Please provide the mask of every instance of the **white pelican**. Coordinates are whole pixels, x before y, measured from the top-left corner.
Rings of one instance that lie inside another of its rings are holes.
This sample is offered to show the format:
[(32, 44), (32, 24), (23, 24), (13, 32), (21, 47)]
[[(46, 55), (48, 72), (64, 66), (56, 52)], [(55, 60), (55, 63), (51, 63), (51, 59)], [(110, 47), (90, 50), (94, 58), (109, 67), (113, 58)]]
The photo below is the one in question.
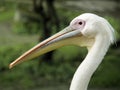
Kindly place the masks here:
[(111, 43), (114, 43), (115, 39), (114, 34), (114, 30), (107, 20), (97, 15), (90, 13), (85, 13), (75, 18), (70, 22), (69, 26), (64, 29), (56, 34), (45, 40), (34, 47), (26, 52), (13, 62), (10, 64), (9, 68), (11, 68), (16, 65), (22, 62), (33, 58), (46, 53), (57, 48), (67, 45), (75, 45), (87, 47), (88, 51), (88, 53), (87, 55), (76, 71), (74, 75), (71, 83), (70, 90), (87, 90), (88, 85), (91, 77), (101, 62), (105, 55)]

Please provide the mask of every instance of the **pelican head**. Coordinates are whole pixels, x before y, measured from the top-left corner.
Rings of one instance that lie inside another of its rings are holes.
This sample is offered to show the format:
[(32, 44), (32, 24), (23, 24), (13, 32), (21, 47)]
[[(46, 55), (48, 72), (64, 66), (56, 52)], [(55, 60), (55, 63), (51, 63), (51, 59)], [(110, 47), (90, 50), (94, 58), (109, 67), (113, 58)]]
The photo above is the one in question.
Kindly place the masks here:
[(35, 46), (31, 49), (26, 52), (10, 64), (9, 68), (11, 68), (16, 65), (24, 61), (29, 60), (33, 58), (41, 55), (58, 48), (66, 45), (73, 45), (84, 46), (88, 48), (89, 50), (92, 47), (97, 37), (100, 36), (107, 37), (110, 43), (113, 43), (114, 41), (114, 37), (113, 35), (114, 31), (112, 27), (108, 22), (107, 20), (101, 17), (94, 14), (88, 13), (84, 13), (86, 14), (83, 14), (75, 18), (70, 22), (69, 26), (68, 26), (56, 34), (52, 36)]

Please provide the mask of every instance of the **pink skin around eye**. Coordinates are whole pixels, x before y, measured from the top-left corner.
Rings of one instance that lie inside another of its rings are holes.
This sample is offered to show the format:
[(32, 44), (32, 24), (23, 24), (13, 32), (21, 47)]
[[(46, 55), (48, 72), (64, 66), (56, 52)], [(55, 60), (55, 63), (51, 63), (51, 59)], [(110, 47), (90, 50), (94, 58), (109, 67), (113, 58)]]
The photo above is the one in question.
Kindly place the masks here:
[(71, 25), (73, 29), (83, 29), (85, 25), (85, 21), (80, 19), (77, 19), (73, 21), (70, 23), (70, 27)]

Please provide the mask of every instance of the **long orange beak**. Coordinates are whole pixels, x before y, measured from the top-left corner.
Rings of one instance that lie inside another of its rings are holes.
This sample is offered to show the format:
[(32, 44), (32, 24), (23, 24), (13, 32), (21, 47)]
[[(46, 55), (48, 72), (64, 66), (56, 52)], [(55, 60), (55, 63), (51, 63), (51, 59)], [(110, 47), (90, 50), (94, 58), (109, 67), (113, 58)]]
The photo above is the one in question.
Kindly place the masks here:
[(22, 62), (33, 58), (46, 53), (62, 46), (70, 44), (74, 44), (74, 40), (71, 41), (70, 39), (74, 37), (82, 35), (80, 34), (82, 33), (78, 30), (73, 29), (71, 26), (69, 26), (67, 27), (61, 31), (47, 39), (35, 46), (31, 49), (26, 52), (14, 61), (9, 65), (9, 68), (11, 68), (18, 64)]

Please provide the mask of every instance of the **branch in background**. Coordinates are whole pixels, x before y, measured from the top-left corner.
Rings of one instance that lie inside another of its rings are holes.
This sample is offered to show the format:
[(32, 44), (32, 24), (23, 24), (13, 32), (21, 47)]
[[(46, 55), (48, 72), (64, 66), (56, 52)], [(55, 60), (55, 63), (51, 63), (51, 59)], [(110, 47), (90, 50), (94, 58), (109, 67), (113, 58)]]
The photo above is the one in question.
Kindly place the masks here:
[[(59, 21), (54, 5), (54, 0), (33, 0), (33, 8), (35, 13), (39, 15), (42, 21), (43, 22), (39, 22), (41, 23), (43, 27), (41, 28), (43, 28), (42, 32), (42, 36), (39, 40), (39, 43), (42, 39), (43, 40), (51, 36), (53, 29), (52, 31), (52, 26), (53, 28), (55, 25), (57, 31), (58, 29), (59, 31)], [(53, 51), (46, 54), (46, 55), (42, 57), (42, 59), (48, 62), (52, 62), (52, 59)]]

